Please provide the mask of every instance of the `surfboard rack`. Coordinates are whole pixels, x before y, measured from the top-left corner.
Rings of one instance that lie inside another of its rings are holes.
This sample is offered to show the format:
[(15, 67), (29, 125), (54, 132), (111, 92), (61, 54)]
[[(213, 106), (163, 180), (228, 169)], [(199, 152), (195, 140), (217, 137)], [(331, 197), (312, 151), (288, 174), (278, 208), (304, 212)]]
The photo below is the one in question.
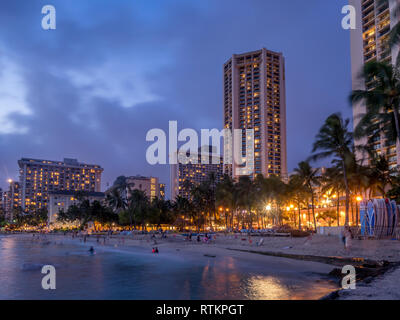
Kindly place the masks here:
[(379, 239), (388, 238), (398, 238), (400, 235), (399, 231), (400, 213), (400, 207), (395, 201), (387, 199), (371, 199), (373, 200), (363, 201), (360, 204), (360, 217), (361, 229), (360, 227), (361, 236), (367, 237), (371, 237)]

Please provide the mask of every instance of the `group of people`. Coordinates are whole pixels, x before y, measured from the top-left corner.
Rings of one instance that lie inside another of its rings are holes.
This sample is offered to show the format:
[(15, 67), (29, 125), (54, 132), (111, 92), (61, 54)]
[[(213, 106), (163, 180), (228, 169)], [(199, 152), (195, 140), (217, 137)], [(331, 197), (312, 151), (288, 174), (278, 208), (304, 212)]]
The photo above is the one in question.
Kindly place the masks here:
[[(203, 238), (203, 242), (206, 243), (212, 242), (213, 238), (212, 234), (210, 234), (206, 233)], [(186, 237), (186, 241), (192, 241), (193, 234), (190, 232)], [(199, 244), (202, 240), (202, 238), (200, 234), (197, 234), (197, 235), (196, 239)]]
[(152, 250), (153, 255), (154, 254), (158, 254), (159, 252), (158, 247), (153, 247)]

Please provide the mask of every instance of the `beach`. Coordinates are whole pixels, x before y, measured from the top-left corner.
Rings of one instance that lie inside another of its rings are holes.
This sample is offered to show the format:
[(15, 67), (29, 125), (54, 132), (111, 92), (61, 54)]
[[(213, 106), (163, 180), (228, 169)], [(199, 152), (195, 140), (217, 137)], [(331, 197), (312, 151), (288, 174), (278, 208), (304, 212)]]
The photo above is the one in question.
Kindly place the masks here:
[[(261, 246), (256, 245), (261, 237), (249, 237), (244, 235), (218, 234), (211, 243), (198, 242), (194, 236), (190, 242), (186, 237), (176, 234), (168, 234), (166, 240), (159, 235), (153, 238), (149, 234), (145, 235), (124, 236), (120, 235), (102, 236), (91, 235), (85, 240), (83, 236), (72, 238), (71, 235), (49, 234), (39, 236), (30, 234), (12, 235), (24, 240), (45, 241), (61, 244), (72, 243), (88, 247), (92, 246), (97, 250), (118, 250), (122, 252), (140, 252), (152, 255), (152, 248), (157, 247), (161, 256), (170, 259), (197, 262), (206, 259), (215, 259), (224, 258), (234, 259), (237, 264), (252, 272), (252, 268), (278, 270), (281, 265), (296, 270), (296, 267), (303, 272), (308, 271), (314, 276), (318, 273), (321, 278), (327, 279), (331, 271), (339, 266), (353, 263), (345, 259), (352, 259), (356, 264), (368, 261), (386, 261), (394, 263), (400, 261), (400, 253), (398, 249), (398, 241), (386, 240), (353, 240), (351, 250), (345, 250), (338, 237), (315, 235), (311, 238), (271, 237), (265, 237)], [(340, 299), (399, 299), (397, 289), (399, 281), (400, 269), (392, 269), (384, 274), (357, 283), (357, 290), (340, 290), (338, 278), (336, 288), (332, 287), (332, 291), (338, 292), (335, 298)], [(320, 299), (328, 292), (321, 292)], [(301, 299), (301, 294), (295, 297)]]

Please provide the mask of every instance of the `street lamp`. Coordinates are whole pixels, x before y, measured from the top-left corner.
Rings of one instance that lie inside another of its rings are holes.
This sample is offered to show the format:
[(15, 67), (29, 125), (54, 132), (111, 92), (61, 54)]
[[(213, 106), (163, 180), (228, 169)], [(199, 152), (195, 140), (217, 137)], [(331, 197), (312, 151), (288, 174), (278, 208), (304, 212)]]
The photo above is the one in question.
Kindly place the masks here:
[(10, 184), (14, 181), (11, 179), (9, 179), (7, 180), (9, 184)]

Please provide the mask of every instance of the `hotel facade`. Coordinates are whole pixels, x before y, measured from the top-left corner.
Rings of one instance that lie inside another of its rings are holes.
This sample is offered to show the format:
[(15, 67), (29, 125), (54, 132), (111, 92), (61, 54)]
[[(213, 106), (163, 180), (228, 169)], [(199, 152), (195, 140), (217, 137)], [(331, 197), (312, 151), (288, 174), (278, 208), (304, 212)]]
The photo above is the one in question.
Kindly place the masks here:
[[(372, 61), (382, 61), (390, 63), (395, 63), (398, 53), (398, 49), (391, 49), (388, 44), (389, 34), (394, 25), (399, 21), (394, 14), (394, 7), (397, 1), (391, 0), (387, 1), (375, 0), (350, 0), (349, 4), (355, 7), (356, 11), (356, 29), (351, 30), (351, 56), (352, 90), (359, 90), (372, 89), (371, 84), (363, 82), (359, 76), (365, 63)], [(385, 155), (389, 162), (390, 167), (393, 168), (400, 164), (400, 150), (397, 144), (387, 145), (385, 138), (382, 134), (379, 139), (375, 139), (372, 146), (375, 151), (379, 154)], [(363, 103), (358, 103), (353, 105), (353, 118), (354, 128), (358, 125), (361, 115), (365, 114), (366, 108)], [(369, 160), (367, 155), (356, 150), (356, 158), (367, 165)], [(355, 140), (355, 146), (366, 146), (368, 138), (363, 138)]]
[(174, 200), (179, 196), (190, 199), (191, 197), (190, 191), (186, 186), (196, 186), (208, 180), (211, 174), (214, 174), (215, 184), (222, 181), (224, 172), (223, 171), (223, 158), (214, 150), (210, 147), (202, 147), (198, 149), (198, 153), (190, 155), (191, 159), (187, 164), (183, 159), (188, 157), (187, 153), (178, 153), (177, 155), (178, 163), (170, 166), (171, 170), (171, 199)]
[[(276, 175), (287, 179), (286, 115), (285, 59), (281, 53), (271, 51), (264, 48), (260, 50), (239, 54), (235, 54), (223, 65), (223, 93), (224, 129), (242, 129), (242, 140), (237, 145), (241, 145), (241, 156), (246, 158), (246, 150), (254, 149), (254, 163), (245, 164), (252, 172), (249, 176), (253, 178), (259, 174), (265, 176)], [(247, 172), (240, 173), (240, 166), (233, 161), (232, 165), (228, 164), (224, 165), (224, 172), (235, 178)], [(254, 129), (254, 146), (246, 145), (246, 129)], [(232, 146), (232, 153), (239, 152), (234, 150), (235, 142)]]
[(77, 192), (79, 191), (87, 193), (94, 192), (100, 192), (101, 186), (101, 175), (104, 169), (97, 165), (80, 163), (75, 159), (69, 159), (67, 158), (62, 161), (39, 160), (37, 159), (23, 158), (18, 161), (20, 170), (21, 208), (28, 209), (31, 207), (38, 209), (46, 207), (47, 209), (50, 202), (49, 194), (59, 191), (68, 191)]
[(1, 188), (0, 191), (0, 195), (2, 199), (0, 201), (3, 210), (5, 215), (6, 220), (13, 220), (14, 216), (14, 209), (21, 207), (21, 190), (20, 183), (15, 181), (9, 180), (9, 190), (5, 191), (1, 191)]
[[(48, 218), (49, 216), (48, 223), (57, 223), (58, 213), (61, 211), (67, 212), (71, 205), (78, 205), (80, 200), (77, 196), (76, 191), (70, 191), (65, 190), (61, 191), (51, 191), (48, 195), (49, 200), (48, 205)], [(95, 201), (102, 203), (105, 199), (105, 194), (101, 192), (83, 192), (82, 195), (82, 199), (87, 200), (91, 203)]]
[(155, 177), (146, 177), (138, 175), (136, 176), (126, 177), (126, 182), (128, 189), (135, 190), (135, 189), (143, 191), (151, 201), (155, 198), (164, 198), (165, 192), (164, 184), (159, 184), (159, 178)]

